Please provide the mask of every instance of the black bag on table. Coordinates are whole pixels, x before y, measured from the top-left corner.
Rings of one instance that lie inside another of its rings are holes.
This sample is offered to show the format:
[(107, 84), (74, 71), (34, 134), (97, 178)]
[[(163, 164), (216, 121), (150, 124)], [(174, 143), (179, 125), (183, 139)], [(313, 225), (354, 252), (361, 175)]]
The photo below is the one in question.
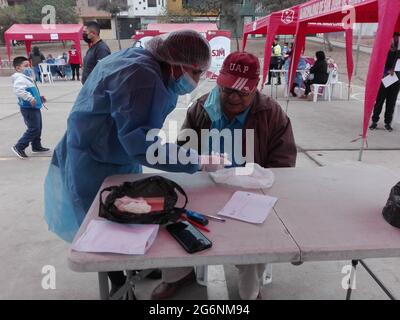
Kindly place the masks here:
[[(132, 224), (165, 224), (169, 222), (176, 222), (184, 212), (188, 199), (186, 194), (182, 187), (175, 182), (166, 178), (159, 176), (153, 176), (132, 182), (125, 182), (119, 186), (113, 186), (103, 189), (100, 194), (99, 216), (114, 222)], [(117, 199), (126, 196), (133, 198), (160, 197), (164, 198), (164, 209), (159, 211), (152, 211), (148, 213), (139, 214), (123, 212), (118, 209), (114, 204)], [(183, 207), (179, 208), (175, 207), (178, 200), (178, 195), (177, 191), (184, 196), (185, 200)], [(103, 202), (103, 192), (110, 192), (107, 196)]]
[(385, 207), (383, 209), (382, 213), (386, 221), (390, 224), (395, 227), (400, 228), (400, 182), (399, 182), (392, 188), (387, 202)]

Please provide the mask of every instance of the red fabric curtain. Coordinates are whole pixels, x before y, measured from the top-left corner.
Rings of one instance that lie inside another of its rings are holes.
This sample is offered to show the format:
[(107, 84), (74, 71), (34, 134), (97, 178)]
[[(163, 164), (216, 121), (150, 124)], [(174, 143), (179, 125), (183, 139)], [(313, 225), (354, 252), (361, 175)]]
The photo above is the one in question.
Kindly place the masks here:
[(244, 51), (247, 43), (248, 33), (244, 33), (243, 35), (242, 46), (242, 51)]
[(354, 29), (350, 28), (345, 31), (346, 42), (346, 57), (347, 67), (349, 86), (350, 86), (352, 79), (354, 69), (353, 52), (353, 30)]

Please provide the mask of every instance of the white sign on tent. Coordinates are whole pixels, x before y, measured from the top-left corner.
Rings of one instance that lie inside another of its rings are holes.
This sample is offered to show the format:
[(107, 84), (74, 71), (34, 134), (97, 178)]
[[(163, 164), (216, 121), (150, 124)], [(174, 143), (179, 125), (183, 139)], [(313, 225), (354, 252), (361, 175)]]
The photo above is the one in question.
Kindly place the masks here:
[(209, 42), (211, 49), (211, 58), (212, 56), (211, 65), (209, 71), (209, 77), (214, 80), (219, 74), (219, 72), (222, 67), (223, 62), (228, 55), (230, 54), (231, 50), (231, 42), (230, 38), (225, 35), (218, 35), (218, 32), (214, 32), (214, 34), (208, 34), (207, 38)]

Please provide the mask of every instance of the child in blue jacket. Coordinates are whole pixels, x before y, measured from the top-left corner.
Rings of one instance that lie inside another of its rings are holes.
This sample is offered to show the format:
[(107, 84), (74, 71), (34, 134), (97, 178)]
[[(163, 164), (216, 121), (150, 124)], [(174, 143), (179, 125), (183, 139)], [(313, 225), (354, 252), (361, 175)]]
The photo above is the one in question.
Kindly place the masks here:
[(34, 72), (30, 66), (29, 61), (26, 57), (19, 56), (13, 60), (13, 65), (16, 71), (12, 76), (13, 84), (13, 89), (18, 99), (18, 104), (25, 123), (27, 127), (26, 131), (16, 144), (12, 148), (12, 150), (19, 158), (24, 159), (28, 158), (25, 152), (26, 147), (31, 144), (33, 154), (34, 153), (50, 151), (48, 148), (44, 148), (41, 144), (42, 118), (40, 109), (46, 101), (45, 97), (41, 96), (33, 79)]

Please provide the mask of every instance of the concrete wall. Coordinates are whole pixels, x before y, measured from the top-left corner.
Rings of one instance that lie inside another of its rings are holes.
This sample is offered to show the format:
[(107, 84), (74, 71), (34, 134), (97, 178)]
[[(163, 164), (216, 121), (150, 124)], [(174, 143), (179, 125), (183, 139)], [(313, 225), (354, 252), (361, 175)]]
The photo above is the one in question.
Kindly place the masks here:
[(164, 7), (165, 9), (166, 0), (157, 0), (156, 2), (157, 6), (155, 7), (149, 7), (148, 4), (148, 0), (145, 1), (141, 0), (128, 0), (128, 5), (130, 6), (129, 11), (129, 16), (132, 17), (157, 16), (161, 14), (162, 14)]

